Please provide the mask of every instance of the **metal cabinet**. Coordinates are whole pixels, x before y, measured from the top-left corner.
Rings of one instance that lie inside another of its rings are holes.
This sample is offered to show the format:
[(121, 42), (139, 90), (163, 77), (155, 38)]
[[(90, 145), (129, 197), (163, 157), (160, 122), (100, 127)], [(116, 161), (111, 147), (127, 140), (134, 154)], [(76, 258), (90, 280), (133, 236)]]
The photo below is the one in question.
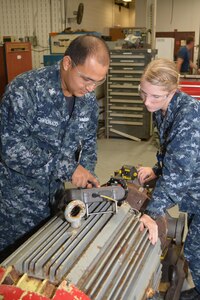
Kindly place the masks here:
[(32, 60), (31, 45), (30, 43), (20, 42), (6, 42), (5, 45), (6, 66), (7, 72), (7, 79), (9, 83), (15, 77), (20, 74), (24, 72), (28, 71), (32, 69)]
[(135, 140), (148, 139), (151, 134), (151, 114), (146, 109), (138, 93), (138, 87), (142, 73), (145, 67), (152, 59), (155, 55), (154, 51), (150, 49), (122, 49), (118, 50), (111, 50), (111, 61), (107, 79), (107, 87), (106, 120), (106, 134), (107, 138), (114, 137), (120, 137), (129, 138)]

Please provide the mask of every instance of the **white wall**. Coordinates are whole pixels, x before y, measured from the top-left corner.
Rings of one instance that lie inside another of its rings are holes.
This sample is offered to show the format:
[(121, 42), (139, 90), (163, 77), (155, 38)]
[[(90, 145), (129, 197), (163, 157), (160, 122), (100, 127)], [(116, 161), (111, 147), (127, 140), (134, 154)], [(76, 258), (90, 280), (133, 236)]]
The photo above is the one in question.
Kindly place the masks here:
[[(171, 1), (173, 0), (167, 1), (157, 0), (157, 31), (174, 31), (175, 29), (179, 31), (195, 31), (195, 44), (199, 44), (199, 38), (200, 16), (200, 0), (179, 0)], [(197, 58), (198, 52), (198, 47), (195, 47), (194, 52), (194, 61), (195, 63)]]
[(149, 3), (156, 1), (157, 5), (156, 20), (156, 31), (173, 31), (176, 29), (179, 31), (195, 31), (197, 39), (199, 37), (200, 17), (199, 18), (200, 10), (200, 0), (135, 0), (135, 8), (136, 12), (135, 21), (135, 26), (140, 27), (146, 27), (148, 23), (147, 21), (148, 13), (147, 8)]
[(147, 27), (146, 8), (147, 10), (147, 0), (135, 0), (135, 9), (136, 13), (135, 18), (135, 26), (138, 27)]
[(157, 0), (157, 31), (174, 31), (175, 28), (179, 31), (194, 31), (194, 29), (197, 33), (199, 31), (200, 21), (200, 1), (198, 0), (177, 0), (173, 1), (171, 0), (169, 1)]
[[(38, 47), (32, 47), (33, 67), (38, 67), (42, 66), (44, 54), (49, 54), (49, 32), (61, 32), (67, 27), (71, 27), (72, 30), (79, 30), (96, 31), (101, 33), (104, 35), (109, 35), (109, 28), (118, 25), (126, 27), (130, 26), (133, 27), (135, 20), (134, 7), (132, 4), (131, 9), (123, 8), (119, 11), (117, 5), (114, 5), (114, 0), (33, 0), (0, 0), (0, 40), (2, 40), (2, 36), (10, 35), (18, 37), (32, 36), (36, 35), (38, 44)], [(74, 17), (73, 11), (77, 11), (79, 2), (84, 3), (84, 13), (81, 25), (79, 25), (73, 20), (67, 19)]]
[(121, 8), (117, 5), (114, 5), (114, 11), (113, 26), (128, 27), (134, 27), (135, 25), (135, 5), (133, 1), (131, 4), (130, 2), (130, 9), (129, 9), (122, 7)]

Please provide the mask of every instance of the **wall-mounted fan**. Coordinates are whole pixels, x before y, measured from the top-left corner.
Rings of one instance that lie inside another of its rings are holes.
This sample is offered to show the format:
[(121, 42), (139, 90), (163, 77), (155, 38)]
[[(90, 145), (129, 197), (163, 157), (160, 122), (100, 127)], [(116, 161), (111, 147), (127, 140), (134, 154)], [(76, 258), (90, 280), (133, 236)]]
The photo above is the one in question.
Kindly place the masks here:
[(78, 10), (73, 12), (73, 15), (77, 17), (69, 18), (68, 19), (69, 24), (71, 21), (75, 21), (78, 23), (76, 24), (81, 24), (83, 16), (84, 10), (84, 5), (83, 3), (79, 3), (78, 8)]

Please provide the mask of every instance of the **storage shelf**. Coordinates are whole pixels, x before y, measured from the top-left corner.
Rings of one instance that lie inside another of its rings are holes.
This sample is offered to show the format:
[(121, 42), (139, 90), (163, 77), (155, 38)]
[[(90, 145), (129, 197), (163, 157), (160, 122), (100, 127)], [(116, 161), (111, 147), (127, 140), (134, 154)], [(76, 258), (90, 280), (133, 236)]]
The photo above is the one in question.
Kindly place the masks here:
[(138, 91), (138, 87), (144, 68), (152, 59), (154, 52), (148, 49), (128, 49), (126, 50), (123, 49), (119, 50), (111, 50), (111, 63), (107, 78), (107, 94), (106, 117), (106, 134), (107, 138), (116, 137), (120, 137), (127, 138), (138, 141), (142, 139), (148, 139), (151, 134), (151, 115), (147, 110), (139, 96)]

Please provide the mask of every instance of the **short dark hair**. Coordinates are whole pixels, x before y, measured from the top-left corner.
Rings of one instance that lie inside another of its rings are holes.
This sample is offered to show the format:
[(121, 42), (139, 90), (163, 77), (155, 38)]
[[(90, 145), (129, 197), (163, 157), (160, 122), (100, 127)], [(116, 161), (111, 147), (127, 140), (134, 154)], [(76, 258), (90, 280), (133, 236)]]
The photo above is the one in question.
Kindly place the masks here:
[(194, 42), (194, 37), (192, 36), (190, 36), (186, 38), (186, 45), (191, 44), (189, 43)]
[(79, 65), (83, 65), (87, 57), (92, 56), (96, 56), (98, 53), (98, 61), (102, 64), (104, 65), (109, 63), (110, 58), (110, 54), (109, 49), (105, 41), (100, 37), (95, 35), (87, 34), (83, 34), (74, 39), (70, 44), (66, 50), (64, 54), (64, 56), (70, 56), (73, 61), (76, 65), (81, 64)]

